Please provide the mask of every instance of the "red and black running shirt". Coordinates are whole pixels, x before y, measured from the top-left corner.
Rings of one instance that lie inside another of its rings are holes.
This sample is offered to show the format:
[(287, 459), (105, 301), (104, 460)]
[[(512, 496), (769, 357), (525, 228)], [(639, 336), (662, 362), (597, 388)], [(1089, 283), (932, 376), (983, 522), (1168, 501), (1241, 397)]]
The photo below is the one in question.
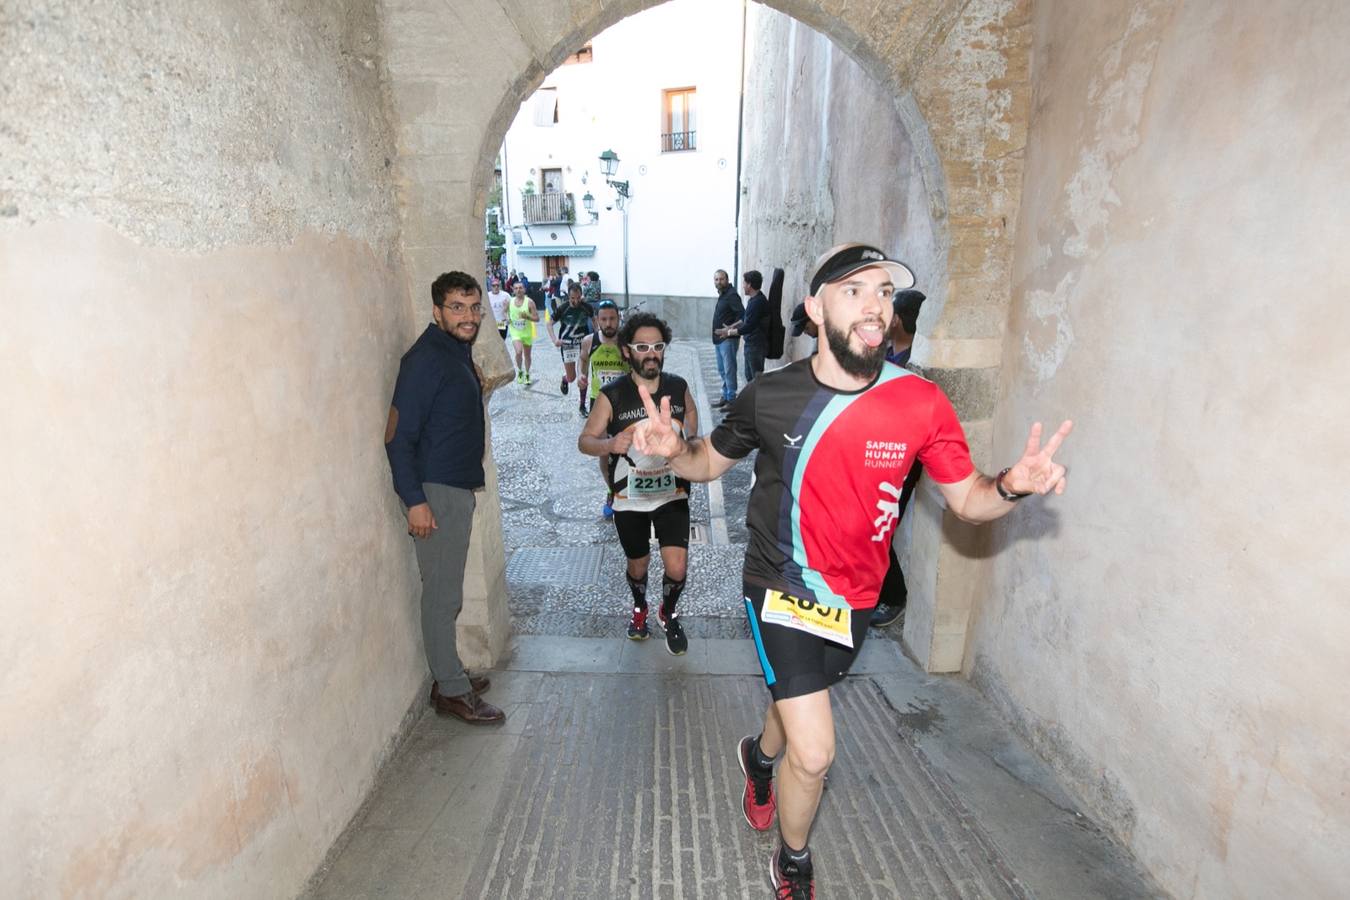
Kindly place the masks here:
[(888, 362), (873, 384), (854, 392), (837, 391), (817, 381), (809, 359), (761, 375), (739, 395), (726, 419), (710, 435), (711, 444), (721, 455), (738, 460), (759, 449), (747, 518), (750, 539), (744, 566), (744, 581), (837, 608), (869, 609), (875, 606), (888, 564), (888, 546), (898, 519), (898, 502), (906, 474), (917, 457), (935, 482), (957, 483), (975, 471), (964, 434), (950, 401), (936, 384)]

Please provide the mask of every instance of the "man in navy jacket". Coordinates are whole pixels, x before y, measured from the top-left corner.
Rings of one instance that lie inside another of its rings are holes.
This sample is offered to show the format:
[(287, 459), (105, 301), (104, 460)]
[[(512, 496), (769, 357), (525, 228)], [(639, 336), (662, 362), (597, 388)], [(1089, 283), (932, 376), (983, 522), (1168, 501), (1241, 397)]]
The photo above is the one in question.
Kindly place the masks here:
[(433, 322), (402, 358), (384, 440), (396, 491), (407, 509), (408, 532), (413, 538), (422, 579), (421, 614), (425, 650), (433, 677), (431, 703), (439, 715), (452, 715), (472, 724), (503, 722), (505, 713), (480, 698), (490, 685), (486, 677), (471, 677), (464, 669), (457, 652), (456, 621), (463, 603), (463, 582), (475, 503), (474, 491), (484, 487), (485, 422), (481, 381), (471, 356), (471, 347), (478, 334), (483, 312), (481, 287), (473, 277), (460, 271), (440, 275), (431, 285)]
[(764, 369), (768, 345), (768, 307), (767, 300), (760, 290), (763, 282), (762, 275), (758, 270), (748, 270), (742, 277), (742, 287), (745, 297), (745, 304), (742, 318), (727, 329), (725, 333), (733, 338), (738, 336), (743, 339), (744, 369), (746, 384), (751, 383)]

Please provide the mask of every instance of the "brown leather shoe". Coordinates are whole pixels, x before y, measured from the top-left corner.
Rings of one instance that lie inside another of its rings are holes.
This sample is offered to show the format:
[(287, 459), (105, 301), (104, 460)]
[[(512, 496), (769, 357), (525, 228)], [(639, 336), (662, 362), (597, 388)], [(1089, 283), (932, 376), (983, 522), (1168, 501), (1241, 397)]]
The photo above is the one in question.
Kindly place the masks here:
[(471, 691), (465, 694), (446, 698), (437, 691), (433, 696), (433, 706), (437, 714), (453, 716), (471, 724), (494, 724), (503, 722), (506, 714), (500, 709), (484, 701), (475, 692)]
[[(491, 686), (491, 682), (488, 676), (477, 676), (467, 673), (469, 679), (471, 690), (476, 693), (481, 694), (487, 692)], [(438, 682), (433, 679), (433, 684), (430, 698), (430, 702), (434, 705), (436, 701), (437, 697), (441, 696)]]

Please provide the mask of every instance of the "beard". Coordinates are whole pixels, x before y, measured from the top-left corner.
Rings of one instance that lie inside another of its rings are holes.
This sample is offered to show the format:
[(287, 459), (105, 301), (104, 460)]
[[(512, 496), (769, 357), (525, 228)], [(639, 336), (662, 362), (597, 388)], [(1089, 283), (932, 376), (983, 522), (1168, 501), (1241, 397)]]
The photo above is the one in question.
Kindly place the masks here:
[(468, 337), (461, 336), (461, 326), (451, 326), (447, 321), (443, 320), (437, 323), (438, 327), (445, 333), (461, 343), (468, 344), (473, 344), (481, 330), (481, 326), (471, 326), (473, 333)]
[(855, 352), (850, 345), (851, 331), (841, 331), (834, 328), (830, 320), (826, 318), (823, 326), (829, 348), (842, 369), (850, 376), (871, 380), (879, 375), (885, 363), (888, 345), (885, 340), (875, 348), (865, 348), (862, 353)]
[(601, 328), (601, 333), (604, 338), (611, 341), (617, 334), (619, 328), (616, 326), (612, 328)]
[(642, 377), (651, 379), (659, 377), (663, 370), (663, 362), (661, 359), (651, 358), (643, 361), (636, 367), (638, 372)]

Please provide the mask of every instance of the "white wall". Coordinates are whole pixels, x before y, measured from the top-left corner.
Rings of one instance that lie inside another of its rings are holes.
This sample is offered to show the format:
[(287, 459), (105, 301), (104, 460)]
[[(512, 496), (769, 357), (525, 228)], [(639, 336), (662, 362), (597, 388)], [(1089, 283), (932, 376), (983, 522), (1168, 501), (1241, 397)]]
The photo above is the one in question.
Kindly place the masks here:
[[(724, 0), (675, 0), (620, 21), (593, 39), (594, 62), (558, 67), (542, 85), (559, 89), (559, 123), (552, 127), (535, 127), (532, 100), (525, 101), (504, 142), (508, 184), (504, 193), (512, 225), (523, 222), (519, 189), (529, 177), (541, 190), (540, 169), (563, 167), (565, 191), (576, 193), (579, 223), (590, 219), (579, 206), (587, 189), (596, 197), (599, 224), (574, 226), (577, 244), (597, 244), (595, 257), (574, 259), (570, 270), (593, 269), (600, 272), (606, 293), (622, 292), (622, 216), (617, 209), (605, 210), (615, 196), (600, 174), (597, 158), (603, 149), (613, 149), (622, 160), (617, 179), (629, 181), (634, 197), (629, 208), (629, 285), (631, 293), (682, 296), (711, 295), (713, 269), (733, 267), (738, 111), (740, 82), (741, 6)], [(663, 88), (697, 87), (697, 149), (693, 151), (662, 153)], [(542, 270), (541, 261), (517, 257), (508, 243), (509, 267), (522, 268), (533, 278)], [(532, 226), (542, 243), (552, 231), (568, 242), (567, 226)]]

